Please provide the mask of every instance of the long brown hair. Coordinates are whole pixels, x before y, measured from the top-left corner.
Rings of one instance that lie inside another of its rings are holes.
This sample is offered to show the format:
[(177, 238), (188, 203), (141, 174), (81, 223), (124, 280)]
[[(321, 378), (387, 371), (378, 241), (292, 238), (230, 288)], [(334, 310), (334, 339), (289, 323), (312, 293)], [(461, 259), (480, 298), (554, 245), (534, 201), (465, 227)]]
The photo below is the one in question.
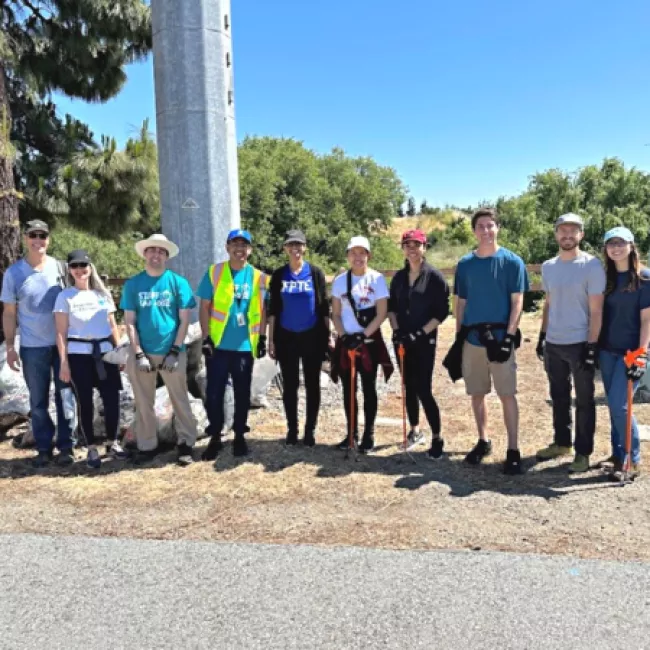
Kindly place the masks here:
[[(634, 243), (630, 243), (631, 247), (628, 259), (629, 267), (628, 272), (628, 281), (627, 285), (622, 291), (633, 292), (638, 290), (640, 283), (643, 279), (640, 274), (641, 270), (641, 266), (638, 253)], [(608, 255), (606, 246), (605, 245), (604, 254), (606, 269), (606, 275), (607, 281), (606, 286), (605, 295), (609, 295), (616, 289), (618, 274), (615, 263)]]

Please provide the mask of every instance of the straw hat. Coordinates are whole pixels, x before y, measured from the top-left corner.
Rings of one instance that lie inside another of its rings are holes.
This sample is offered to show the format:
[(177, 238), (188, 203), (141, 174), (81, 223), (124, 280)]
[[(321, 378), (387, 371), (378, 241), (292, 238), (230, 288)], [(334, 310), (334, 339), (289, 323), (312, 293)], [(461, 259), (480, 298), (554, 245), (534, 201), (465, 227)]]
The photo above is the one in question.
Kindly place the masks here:
[(179, 247), (162, 234), (152, 234), (149, 238), (140, 241), (135, 244), (135, 251), (142, 257), (144, 257), (144, 251), (150, 247), (158, 247), (167, 250), (170, 259), (177, 256), (179, 252)]

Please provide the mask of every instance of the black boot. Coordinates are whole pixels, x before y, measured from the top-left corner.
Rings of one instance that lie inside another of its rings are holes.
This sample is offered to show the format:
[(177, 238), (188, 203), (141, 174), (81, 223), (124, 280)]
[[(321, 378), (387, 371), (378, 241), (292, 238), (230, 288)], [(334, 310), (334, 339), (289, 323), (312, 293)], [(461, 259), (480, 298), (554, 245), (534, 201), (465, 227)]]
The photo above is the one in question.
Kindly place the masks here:
[[(336, 445), (337, 449), (345, 451), (349, 448), (349, 436), (347, 435), (341, 442)], [(356, 449), (358, 446), (358, 433), (355, 432), (353, 436), (353, 444)]]
[(286, 436), (285, 440), (285, 444), (288, 446), (293, 446), (297, 445), (298, 439), (298, 435), (297, 431), (289, 431)]
[(315, 444), (315, 434), (314, 430), (305, 430), (303, 442), (305, 446), (309, 447), (313, 447)]
[(223, 446), (220, 433), (211, 437), (208, 445), (202, 454), (201, 459), (204, 461), (212, 461), (216, 459), (219, 453), (222, 450)]
[(372, 432), (364, 432), (361, 444), (359, 448), (359, 451), (364, 454), (371, 454), (374, 450), (374, 431)]
[(236, 457), (241, 457), (246, 456), (249, 452), (248, 446), (245, 439), (244, 435), (242, 434), (235, 433), (235, 436), (233, 444), (233, 455)]

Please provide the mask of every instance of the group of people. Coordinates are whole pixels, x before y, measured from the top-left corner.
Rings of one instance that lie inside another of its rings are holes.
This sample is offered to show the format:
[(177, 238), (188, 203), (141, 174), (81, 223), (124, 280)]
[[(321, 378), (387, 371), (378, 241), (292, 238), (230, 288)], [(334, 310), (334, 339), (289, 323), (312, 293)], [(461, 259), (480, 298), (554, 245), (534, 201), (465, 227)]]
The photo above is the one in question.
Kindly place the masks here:
[[(320, 405), (320, 373), (325, 358), (330, 362), (332, 379), (341, 383), (348, 431), (337, 447), (373, 453), (378, 402), (376, 382), (380, 365), (387, 382), (395, 368), (380, 326), (388, 319), (404, 385), (405, 404), (410, 429), (405, 443), (409, 449), (425, 442), (420, 425), (420, 404), (432, 434), (427, 456), (436, 461), (444, 456), (441, 415), (432, 387), (439, 327), (450, 314), (450, 289), (443, 275), (426, 261), (426, 234), (410, 229), (400, 239), (405, 261), (388, 286), (384, 275), (370, 267), (372, 249), (366, 236), (352, 236), (347, 247), (348, 268), (334, 279), (329, 298), (324, 271), (307, 261), (307, 240), (301, 230), (289, 230), (283, 245), (288, 261), (269, 276), (249, 263), (254, 243), (248, 230), (232, 230), (226, 240), (227, 261), (209, 266), (196, 291), (207, 380), (205, 400), (209, 440), (200, 458), (213, 461), (223, 448), (224, 394), (230, 380), (234, 391), (233, 455), (246, 456), (253, 362), (267, 354), (281, 366), (287, 445), (299, 444), (298, 396), (300, 366), (304, 376), (306, 411), (302, 441), (308, 447), (315, 445)], [(645, 370), (650, 333), (650, 275), (641, 268), (632, 233), (625, 227), (612, 228), (604, 237), (604, 264), (579, 248), (585, 228), (579, 215), (565, 214), (554, 225), (560, 254), (542, 265), (542, 281), (546, 297), (537, 351), (548, 376), (553, 407), (554, 441), (536, 455), (542, 461), (575, 453), (569, 472), (587, 472), (593, 450), (596, 415), (594, 396), (595, 370), (600, 363), (611, 419), (611, 457), (604, 464), (614, 477), (621, 473), (626, 457), (625, 441), (628, 382), (635, 390)], [(94, 433), (93, 388), (98, 388), (104, 407), (107, 456), (127, 457), (118, 438), (120, 370), (102, 358), (120, 342), (113, 301), (86, 250), (71, 251), (65, 264), (47, 255), (50, 233), (46, 222), (30, 221), (24, 232), (26, 255), (6, 271), (0, 296), (9, 367), (23, 370), (30, 397), (32, 423), (37, 449), (34, 465), (41, 468), (53, 461), (53, 447), (58, 448), (57, 463), (73, 463), (73, 434), (64, 415), (61, 394), (67, 386), (73, 389), (89, 467), (100, 468), (102, 460)], [(464, 459), (475, 466), (492, 452), (485, 397), (494, 388), (502, 404), (507, 443), (504, 473), (523, 473), (519, 442), (516, 350), (521, 344), (519, 325), (529, 280), (522, 258), (498, 244), (499, 216), (493, 209), (480, 209), (470, 219), (478, 246), (458, 262), (453, 283), (456, 338), (443, 363), (453, 380), (463, 377), (476, 422), (478, 441)], [(149, 462), (158, 452), (154, 404), (158, 376), (168, 388), (178, 434), (177, 463), (192, 464), (197, 433), (187, 390), (185, 337), (197, 302), (189, 282), (166, 266), (180, 249), (163, 235), (156, 234), (135, 244), (145, 269), (125, 282), (120, 303), (131, 348), (126, 367), (135, 398), (136, 463)], [(638, 474), (640, 455), (638, 428), (633, 421), (631, 468)], [(57, 427), (47, 413), (51, 375), (55, 382)], [(363, 393), (363, 432), (359, 431), (357, 376)], [(573, 443), (571, 399), (572, 379), (576, 394), (576, 431)], [(14, 344), (18, 324), (21, 336), (19, 354)], [(635, 351), (634, 364), (624, 361), (629, 351)]]

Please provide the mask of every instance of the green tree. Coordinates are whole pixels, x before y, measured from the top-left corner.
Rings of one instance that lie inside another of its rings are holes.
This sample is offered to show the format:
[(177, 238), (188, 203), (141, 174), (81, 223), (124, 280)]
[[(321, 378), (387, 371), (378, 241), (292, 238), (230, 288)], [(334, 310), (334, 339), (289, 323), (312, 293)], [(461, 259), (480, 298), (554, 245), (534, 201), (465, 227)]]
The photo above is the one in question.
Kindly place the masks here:
[(406, 214), (409, 216), (415, 216), (417, 212), (416, 209), (416, 205), (414, 197), (413, 198), (412, 196), (408, 198)]

